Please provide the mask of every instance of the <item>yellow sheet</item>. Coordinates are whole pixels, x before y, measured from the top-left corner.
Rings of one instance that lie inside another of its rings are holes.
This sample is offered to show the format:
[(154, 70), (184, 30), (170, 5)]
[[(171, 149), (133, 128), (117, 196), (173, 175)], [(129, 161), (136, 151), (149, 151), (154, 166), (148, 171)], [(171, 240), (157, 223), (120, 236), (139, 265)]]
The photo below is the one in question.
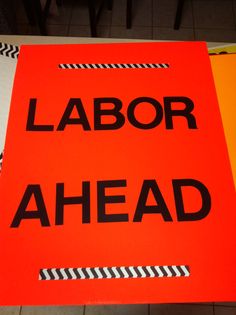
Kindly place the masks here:
[(224, 45), (214, 48), (210, 48), (208, 49), (209, 53), (223, 54), (224, 53), (236, 53), (236, 45), (234, 44), (230, 45)]

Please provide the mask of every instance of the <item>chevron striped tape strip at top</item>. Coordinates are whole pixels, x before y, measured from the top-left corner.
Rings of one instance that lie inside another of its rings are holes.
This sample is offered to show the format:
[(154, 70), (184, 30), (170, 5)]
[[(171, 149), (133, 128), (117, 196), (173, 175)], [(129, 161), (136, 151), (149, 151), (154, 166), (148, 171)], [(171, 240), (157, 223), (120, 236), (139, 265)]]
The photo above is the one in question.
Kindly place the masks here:
[(19, 54), (19, 47), (14, 45), (4, 43), (0, 43), (0, 55), (7, 57), (14, 58), (12, 59), (17, 59)]
[(165, 69), (169, 68), (169, 64), (167, 63), (138, 63), (132, 64), (130, 63), (114, 64), (108, 63), (110, 64), (59, 64), (59, 68), (62, 69), (145, 69), (157, 68), (161, 69), (161, 68)]
[(125, 267), (98, 267), (76, 268), (58, 268), (40, 269), (39, 276), (39, 280), (72, 280), (95, 279), (102, 279), (135, 278), (144, 278), (167, 277), (190, 277), (190, 271), (189, 266), (185, 265), (178, 265), (180, 266), (173, 265), (170, 266), (139, 266), (135, 267), (131, 266)]

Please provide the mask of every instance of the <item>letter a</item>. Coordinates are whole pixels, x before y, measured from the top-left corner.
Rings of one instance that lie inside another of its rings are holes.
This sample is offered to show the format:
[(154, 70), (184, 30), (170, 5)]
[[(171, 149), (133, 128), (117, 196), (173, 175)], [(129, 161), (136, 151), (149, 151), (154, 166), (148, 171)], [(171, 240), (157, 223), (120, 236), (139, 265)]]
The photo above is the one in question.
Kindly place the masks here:
[[(17, 211), (11, 225), (11, 227), (18, 227), (20, 224), (22, 219), (39, 219), (41, 223), (42, 226), (50, 226), (50, 224), (47, 213), (46, 208), (41, 190), (40, 185), (28, 185), (21, 201)], [(34, 196), (37, 208), (36, 210), (26, 210), (32, 196)]]

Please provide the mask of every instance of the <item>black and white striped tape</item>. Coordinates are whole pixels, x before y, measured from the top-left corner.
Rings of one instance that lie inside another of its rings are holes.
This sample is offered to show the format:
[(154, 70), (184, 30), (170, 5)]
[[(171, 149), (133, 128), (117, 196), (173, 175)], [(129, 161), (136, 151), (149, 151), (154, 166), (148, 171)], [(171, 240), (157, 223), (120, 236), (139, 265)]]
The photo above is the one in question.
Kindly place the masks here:
[(3, 156), (3, 153), (4, 152), (0, 153), (0, 171), (2, 167)]
[(4, 43), (0, 43), (0, 55), (7, 57), (14, 58), (12, 59), (17, 59), (19, 54), (19, 47), (14, 45)]
[(98, 64), (92, 63), (94, 64), (59, 64), (59, 68), (62, 69), (137, 69), (162, 68), (169, 68), (169, 64), (167, 63), (134, 63), (136, 64), (131, 63), (113, 64), (114, 63), (104, 64)]
[(131, 266), (125, 267), (103, 267), (71, 268), (58, 268), (40, 269), (39, 276), (39, 280), (59, 280), (98, 279), (138, 278), (143, 278), (166, 277), (190, 277), (190, 271), (189, 266), (185, 265), (172, 265), (170, 266), (141, 266), (135, 267)]

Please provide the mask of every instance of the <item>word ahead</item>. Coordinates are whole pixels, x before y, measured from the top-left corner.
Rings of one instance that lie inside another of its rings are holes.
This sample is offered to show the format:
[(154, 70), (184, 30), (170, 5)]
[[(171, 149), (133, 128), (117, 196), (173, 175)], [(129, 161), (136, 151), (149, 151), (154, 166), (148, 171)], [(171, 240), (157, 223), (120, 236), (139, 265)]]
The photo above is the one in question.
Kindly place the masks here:
[[(200, 220), (207, 216), (211, 207), (211, 197), (205, 185), (194, 179), (173, 179), (172, 184), (176, 209), (177, 221), (193, 221)], [(158, 214), (162, 215), (164, 221), (173, 221), (173, 219), (156, 180), (144, 180), (141, 189), (133, 219), (133, 222), (141, 222), (144, 214)], [(28, 185), (26, 189), (17, 211), (12, 223), (11, 227), (18, 227), (23, 219), (39, 219), (42, 226), (50, 226), (50, 223), (45, 203), (40, 185)], [(106, 188), (123, 187), (127, 186), (127, 180), (109, 180), (107, 181), (97, 181), (97, 222), (101, 223), (116, 222), (125, 222), (129, 221), (129, 213), (106, 214), (106, 204), (126, 203), (125, 195), (106, 195)], [(64, 183), (56, 183), (56, 190), (55, 225), (63, 225), (64, 221), (64, 207), (70, 205), (82, 205), (82, 223), (90, 223), (90, 182), (85, 180), (82, 184), (82, 195), (76, 196), (64, 196)], [(202, 207), (196, 212), (186, 212), (182, 190), (182, 187), (191, 187), (199, 191), (202, 201)], [(32, 197), (35, 199), (37, 210), (27, 210), (29, 204)], [(151, 192), (153, 194), (156, 204), (152, 205), (147, 205), (148, 196)]]

